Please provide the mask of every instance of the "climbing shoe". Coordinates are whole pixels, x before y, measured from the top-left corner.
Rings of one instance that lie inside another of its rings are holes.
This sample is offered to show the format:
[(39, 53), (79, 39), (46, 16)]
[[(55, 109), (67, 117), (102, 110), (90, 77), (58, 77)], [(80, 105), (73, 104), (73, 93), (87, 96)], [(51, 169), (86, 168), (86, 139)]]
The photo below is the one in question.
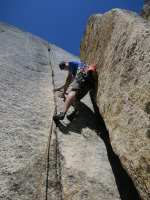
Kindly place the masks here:
[(53, 119), (57, 121), (59, 120), (63, 120), (66, 114), (67, 113), (62, 113), (61, 111), (61, 113), (53, 116)]
[(73, 120), (74, 122), (75, 118), (76, 120), (79, 114), (79, 111), (77, 110), (73, 111), (70, 115), (67, 115), (67, 119), (72, 122)]

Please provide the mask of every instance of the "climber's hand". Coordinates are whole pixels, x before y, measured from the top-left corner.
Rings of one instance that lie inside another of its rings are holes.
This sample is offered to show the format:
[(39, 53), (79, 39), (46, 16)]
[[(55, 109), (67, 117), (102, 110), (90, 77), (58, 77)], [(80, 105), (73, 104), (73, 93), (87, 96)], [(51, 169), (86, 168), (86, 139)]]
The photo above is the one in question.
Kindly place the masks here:
[(61, 91), (61, 89), (59, 88), (55, 88), (54, 91)]
[(64, 98), (65, 97), (65, 93), (63, 92), (57, 96), (61, 97), (59, 98)]

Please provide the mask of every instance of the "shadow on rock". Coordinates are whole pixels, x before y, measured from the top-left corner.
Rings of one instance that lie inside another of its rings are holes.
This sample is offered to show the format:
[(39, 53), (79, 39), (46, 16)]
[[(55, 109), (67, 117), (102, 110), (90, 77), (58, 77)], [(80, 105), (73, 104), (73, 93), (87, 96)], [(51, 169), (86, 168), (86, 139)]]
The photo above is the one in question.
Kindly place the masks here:
[(73, 133), (81, 134), (83, 128), (88, 128), (92, 130), (95, 130), (96, 132), (96, 121), (94, 112), (87, 106), (83, 103), (81, 101), (81, 109), (79, 115), (73, 122), (65, 123), (64, 123), (60, 121), (55, 121), (55, 123), (56, 125), (63, 134), (70, 134), (70, 132), (75, 132)]
[(78, 117), (75, 121), (70, 123), (62, 122), (57, 122), (56, 125), (63, 134), (70, 134), (70, 132), (81, 134), (83, 128), (88, 128), (95, 131), (100, 137), (103, 141), (106, 147), (107, 151), (108, 158), (114, 175), (117, 186), (120, 196), (121, 200), (140, 200), (139, 196), (135, 187), (131, 179), (127, 173), (122, 166), (118, 156), (115, 154), (112, 148), (110, 141), (109, 134), (106, 127), (103, 119), (99, 111), (99, 109), (94, 100), (94, 99), (91, 98), (92, 103), (94, 108), (94, 112), (87, 106), (83, 103), (81, 103), (81, 109), (80, 113)]
[(115, 178), (118, 189), (120, 196), (121, 200), (140, 200), (139, 196), (135, 187), (131, 179), (127, 173), (122, 166), (118, 156), (115, 154), (112, 148), (110, 141), (109, 134), (106, 127), (103, 119), (99, 111), (99, 109), (94, 100), (94, 99), (91, 98), (92, 103), (94, 108), (95, 116), (96, 114), (96, 119), (97, 129), (100, 136), (103, 141), (104, 141), (107, 151), (108, 158)]

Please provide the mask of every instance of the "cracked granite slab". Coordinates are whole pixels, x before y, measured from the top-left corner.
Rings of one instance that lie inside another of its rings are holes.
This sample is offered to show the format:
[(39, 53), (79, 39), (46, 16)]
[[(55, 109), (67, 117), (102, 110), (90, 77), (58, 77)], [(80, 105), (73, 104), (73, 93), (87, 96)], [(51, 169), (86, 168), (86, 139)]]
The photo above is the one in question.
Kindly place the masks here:
[(37, 37), (6, 24), (0, 22), (0, 42), (1, 46), (0, 51), (0, 129), (1, 127), (0, 137), (0, 199), (25, 200), (33, 199), (39, 177), (40, 171), (44, 156), (50, 127), (52, 120), (51, 121), (54, 111), (54, 98), (52, 80), (52, 72), (50, 67), (49, 52), (48, 50), (49, 44), (43, 40)]

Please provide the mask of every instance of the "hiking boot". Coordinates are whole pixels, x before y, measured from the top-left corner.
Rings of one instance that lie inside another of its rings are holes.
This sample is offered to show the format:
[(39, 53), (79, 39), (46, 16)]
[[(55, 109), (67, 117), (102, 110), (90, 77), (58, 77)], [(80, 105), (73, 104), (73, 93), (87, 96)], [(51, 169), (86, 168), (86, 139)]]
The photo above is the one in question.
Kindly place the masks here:
[(73, 120), (74, 122), (75, 118), (76, 120), (79, 114), (79, 111), (77, 110), (73, 111), (70, 115), (67, 115), (67, 119), (72, 122)]
[(61, 111), (61, 113), (53, 116), (53, 119), (57, 121), (59, 120), (63, 120), (66, 114), (67, 113), (62, 113)]

